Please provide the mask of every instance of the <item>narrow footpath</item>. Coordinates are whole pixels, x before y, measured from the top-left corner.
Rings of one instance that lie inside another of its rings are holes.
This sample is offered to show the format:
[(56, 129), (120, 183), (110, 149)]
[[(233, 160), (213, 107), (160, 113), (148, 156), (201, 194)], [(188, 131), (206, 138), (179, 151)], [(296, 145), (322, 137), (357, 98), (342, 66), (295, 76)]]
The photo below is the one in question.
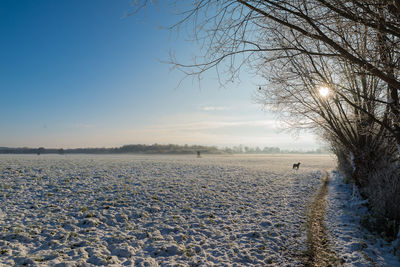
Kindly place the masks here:
[(335, 254), (329, 246), (329, 241), (327, 235), (325, 222), (326, 210), (326, 197), (328, 192), (329, 176), (328, 172), (326, 170), (322, 181), (321, 186), (310, 206), (307, 216), (307, 250), (304, 256), (304, 266), (340, 266), (340, 263)]

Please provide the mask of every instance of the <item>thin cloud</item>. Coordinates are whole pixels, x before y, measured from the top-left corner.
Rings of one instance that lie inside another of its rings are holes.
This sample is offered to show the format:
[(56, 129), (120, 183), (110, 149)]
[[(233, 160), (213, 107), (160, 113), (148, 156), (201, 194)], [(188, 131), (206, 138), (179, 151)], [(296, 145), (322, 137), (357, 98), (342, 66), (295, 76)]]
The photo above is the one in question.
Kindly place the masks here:
[(223, 111), (228, 110), (231, 108), (224, 106), (206, 106), (202, 107), (202, 110), (205, 111)]

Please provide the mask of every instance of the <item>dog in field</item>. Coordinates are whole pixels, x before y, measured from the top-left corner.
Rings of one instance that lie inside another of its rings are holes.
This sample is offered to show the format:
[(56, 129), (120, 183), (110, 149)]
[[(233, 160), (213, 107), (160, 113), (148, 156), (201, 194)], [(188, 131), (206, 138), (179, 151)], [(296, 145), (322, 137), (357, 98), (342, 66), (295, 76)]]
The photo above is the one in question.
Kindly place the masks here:
[(301, 163), (299, 162), (296, 164), (297, 163), (293, 164), (293, 169), (297, 169), (298, 170)]

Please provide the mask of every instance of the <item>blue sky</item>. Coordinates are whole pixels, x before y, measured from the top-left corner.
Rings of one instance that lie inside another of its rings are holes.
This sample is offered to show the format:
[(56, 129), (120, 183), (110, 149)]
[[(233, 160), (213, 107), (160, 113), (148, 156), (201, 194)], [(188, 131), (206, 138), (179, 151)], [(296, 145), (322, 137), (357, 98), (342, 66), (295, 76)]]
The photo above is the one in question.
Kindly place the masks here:
[(273, 115), (265, 112), (254, 101), (252, 97), (257, 87), (257, 78), (244, 73), (239, 81), (221, 88), (213, 70), (205, 74), (200, 86), (189, 78), (178, 84), (184, 76), (177, 71), (170, 71), (171, 66), (160, 62), (167, 59), (172, 49), (183, 62), (199, 52), (198, 45), (185, 41), (183, 34), (177, 36), (159, 28), (163, 25), (170, 25), (175, 19), (161, 8), (149, 9), (139, 17), (123, 15), (131, 10), (129, 0), (73, 0), (56, 0), (23, 1), (1, 0), (0, 5), (0, 99), (0, 146), (22, 147), (110, 147), (136, 143), (150, 144), (155, 143), (195, 144), (229, 146), (241, 144), (255, 146), (278, 146), (282, 148), (313, 149), (319, 146), (311, 134), (303, 134), (297, 139), (277, 130), (279, 124)]

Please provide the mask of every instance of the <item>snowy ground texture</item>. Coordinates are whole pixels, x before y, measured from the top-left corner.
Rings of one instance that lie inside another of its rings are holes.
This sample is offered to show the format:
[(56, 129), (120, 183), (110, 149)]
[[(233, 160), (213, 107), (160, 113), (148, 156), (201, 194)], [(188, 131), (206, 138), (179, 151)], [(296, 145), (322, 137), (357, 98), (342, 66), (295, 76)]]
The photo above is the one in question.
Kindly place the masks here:
[[(330, 156), (309, 156), (303, 155), (281, 156), (206, 156), (199, 158), (192, 156), (142, 156), (26, 155), (0, 155), (0, 265), (61, 266), (123, 265), (132, 266), (214, 266), (289, 266), (300, 265), (299, 256), (306, 248), (305, 215), (309, 202), (319, 185), (323, 169), (332, 168), (334, 163)], [(299, 171), (292, 170), (292, 163), (302, 161)]]
[[(365, 203), (351, 184), (345, 184), (342, 177), (336, 172), (332, 172), (329, 187), (329, 191), (327, 199), (327, 213), (326, 220), (328, 232), (330, 236), (332, 247), (343, 264), (343, 266), (400, 266), (400, 260), (394, 254), (394, 248), (396, 241), (392, 243), (388, 243), (376, 235), (371, 233), (364, 228), (360, 226), (360, 219), (368, 214), (368, 211), (364, 204)], [(397, 242), (400, 242), (400, 237)]]

